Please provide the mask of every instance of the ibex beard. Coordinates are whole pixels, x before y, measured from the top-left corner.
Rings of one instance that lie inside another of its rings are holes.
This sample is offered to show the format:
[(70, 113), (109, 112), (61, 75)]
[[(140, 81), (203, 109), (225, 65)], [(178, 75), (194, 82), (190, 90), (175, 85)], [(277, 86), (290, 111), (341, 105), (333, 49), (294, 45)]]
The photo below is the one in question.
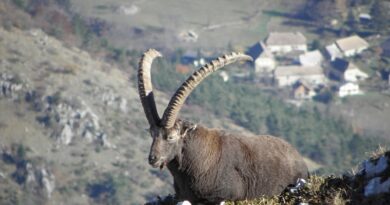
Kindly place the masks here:
[(174, 179), (174, 186), (177, 200), (187, 200), (193, 203), (215, 204), (225, 200), (233, 201), (256, 198), (265, 195), (271, 195), (280, 194), (289, 184), (293, 184), (298, 178), (307, 178), (308, 172), (306, 165), (302, 157), (292, 146), (282, 139), (268, 135), (254, 136), (246, 136), (238, 134), (233, 134), (217, 129), (211, 129), (177, 118), (178, 114), (185, 100), (196, 86), (211, 73), (224, 66), (240, 60), (252, 60), (249, 56), (239, 53), (234, 53), (220, 57), (202, 67), (191, 75), (178, 89), (171, 99), (161, 118), (159, 117), (154, 99), (150, 73), (151, 65), (154, 59), (162, 55), (155, 50), (149, 49), (142, 57), (139, 64), (138, 78), (139, 94), (150, 128), (150, 134), (153, 140), (149, 156), (149, 164), (157, 169), (167, 166)]

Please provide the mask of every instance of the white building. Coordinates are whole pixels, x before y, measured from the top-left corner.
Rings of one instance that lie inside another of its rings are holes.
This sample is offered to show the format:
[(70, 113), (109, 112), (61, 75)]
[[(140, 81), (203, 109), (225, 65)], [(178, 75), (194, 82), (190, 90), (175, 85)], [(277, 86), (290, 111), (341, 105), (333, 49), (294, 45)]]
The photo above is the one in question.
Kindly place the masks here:
[(274, 58), (274, 56), (271, 52), (265, 45), (263, 42), (259, 42), (249, 48), (247, 54), (251, 56), (254, 60), (254, 66), (256, 75), (257, 74), (271, 74), (273, 70), (274, 70), (276, 66), (276, 62)]
[(361, 92), (358, 84), (349, 82), (340, 86), (339, 89), (338, 93), (339, 97), (343, 97), (351, 95), (355, 95), (362, 94), (362, 92)]
[(299, 57), (299, 61), (302, 66), (320, 66), (323, 61), (323, 57), (320, 51), (318, 50), (314, 50), (300, 55)]
[(364, 80), (369, 77), (368, 74), (362, 71), (354, 64), (345, 60), (341, 59), (336, 59), (332, 64), (333, 68), (331, 71), (334, 77), (341, 81), (351, 82), (355, 82), (359, 81)]
[(290, 66), (279, 66), (275, 69), (274, 74), (274, 79), (278, 86), (281, 87), (286, 86), (290, 86), (294, 84), (298, 81), (304, 81), (311, 85), (316, 85), (325, 84), (326, 80), (327, 80), (325, 75), (324, 75), (322, 67), (318, 66), (311, 67), (303, 66), (299, 66), (294, 65)]
[(347, 57), (353, 56), (360, 53), (368, 48), (369, 46), (368, 42), (366, 41), (362, 38), (356, 35), (352, 36), (340, 39), (336, 41), (336, 44), (346, 58)]
[(334, 42), (333, 44), (326, 46), (326, 48), (327, 54), (330, 60), (333, 61), (337, 59), (338, 58), (342, 58), (343, 56), (342, 52), (340, 50), (336, 45)]
[(307, 41), (305, 37), (302, 33), (298, 32), (271, 32), (267, 38), (265, 43), (269, 50), (273, 53), (282, 54), (294, 51), (299, 51), (306, 52), (307, 50)]

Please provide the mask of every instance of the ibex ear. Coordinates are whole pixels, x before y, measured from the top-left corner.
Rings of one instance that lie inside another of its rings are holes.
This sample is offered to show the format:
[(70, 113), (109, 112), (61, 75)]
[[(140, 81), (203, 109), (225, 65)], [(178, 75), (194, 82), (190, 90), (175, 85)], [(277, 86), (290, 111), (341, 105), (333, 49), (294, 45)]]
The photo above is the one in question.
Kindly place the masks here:
[(182, 123), (182, 128), (180, 134), (182, 138), (185, 137), (185, 136), (187, 133), (196, 129), (197, 125), (193, 123), (184, 121)]

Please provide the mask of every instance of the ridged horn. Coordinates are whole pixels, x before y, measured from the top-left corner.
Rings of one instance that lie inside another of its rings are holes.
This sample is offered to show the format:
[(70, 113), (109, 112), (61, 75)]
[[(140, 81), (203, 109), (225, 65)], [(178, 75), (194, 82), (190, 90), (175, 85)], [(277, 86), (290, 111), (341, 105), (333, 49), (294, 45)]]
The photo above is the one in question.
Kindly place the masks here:
[(218, 58), (203, 66), (192, 74), (177, 90), (171, 99), (165, 111), (164, 112), (163, 117), (161, 123), (164, 128), (172, 128), (177, 118), (178, 114), (184, 103), (186, 99), (197, 85), (203, 81), (207, 76), (221, 68), (234, 62), (243, 60), (248, 61), (248, 60), (252, 61), (253, 60), (250, 56), (240, 53), (233, 53), (229, 55), (225, 55)]
[(157, 51), (153, 49), (148, 49), (142, 56), (139, 63), (138, 76), (138, 86), (139, 94), (144, 111), (150, 126), (157, 126), (160, 122), (160, 118), (157, 111), (155, 102), (154, 98), (153, 89), (151, 78), (151, 67), (153, 60), (157, 57), (162, 57), (162, 55)]

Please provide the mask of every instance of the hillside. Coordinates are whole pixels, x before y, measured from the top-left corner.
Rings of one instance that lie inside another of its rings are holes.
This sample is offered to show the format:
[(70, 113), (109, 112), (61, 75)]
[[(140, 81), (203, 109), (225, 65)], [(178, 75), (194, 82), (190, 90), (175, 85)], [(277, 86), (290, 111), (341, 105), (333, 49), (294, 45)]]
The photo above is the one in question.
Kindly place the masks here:
[[(2, 157), (0, 161), (0, 181), (11, 189), (0, 189), (0, 201), (4, 204), (26, 203), (31, 200), (36, 204), (46, 203), (86, 204), (98, 202), (109, 203), (110, 200), (120, 204), (130, 200), (134, 204), (144, 203), (145, 198), (172, 193), (171, 182), (168, 172), (153, 170), (147, 163), (147, 156), (151, 141), (146, 131), (147, 125), (134, 83), (129, 81), (130, 74), (120, 70), (114, 66), (92, 58), (88, 53), (77, 48), (67, 46), (38, 29), (33, 29), (24, 31), (14, 28), (7, 30), (0, 28), (0, 111), (0, 153)], [(184, 107), (182, 116), (210, 126), (226, 128), (237, 132), (250, 133), (244, 129), (234, 124), (230, 120), (217, 117), (199, 107), (193, 106), (192, 108)], [(158, 109), (162, 109), (167, 103), (167, 95), (157, 92)], [(192, 116), (192, 110), (197, 110), (198, 116)]]
[[(22, 147), (25, 152), (25, 160), (38, 169), (42, 167), (55, 176), (54, 180), (55, 188), (49, 202), (61, 201), (65, 203), (87, 203), (92, 195), (88, 191), (87, 187), (105, 180), (108, 176), (118, 180), (128, 179), (122, 187), (128, 192), (127, 197), (134, 196), (134, 203), (140, 203), (147, 190), (162, 184), (157, 177), (153, 177), (143, 159), (145, 159), (149, 141), (142, 137), (143, 130), (139, 130), (140, 125), (145, 123), (142, 118), (130, 118), (131, 114), (141, 115), (140, 105), (134, 85), (129, 83), (126, 75), (110, 65), (92, 59), (87, 53), (75, 48), (67, 48), (60, 42), (39, 30), (22, 31), (17, 29), (9, 31), (1, 29), (1, 44), (0, 50), (1, 62), (0, 71), (3, 90), (0, 102), (2, 113), (0, 117), (2, 154), (12, 152), (12, 145)], [(24, 167), (18, 164), (6, 163), (6, 170), (1, 170), (6, 179), (13, 178), (13, 174)], [(28, 192), (26, 185), (27, 181), (20, 181), (18, 189)], [(22, 203), (30, 198), (22, 194), (18, 200)], [(129, 144), (145, 148), (137, 149)], [(135, 175), (142, 173), (142, 177)], [(16, 183), (10, 179), (9, 183)]]

